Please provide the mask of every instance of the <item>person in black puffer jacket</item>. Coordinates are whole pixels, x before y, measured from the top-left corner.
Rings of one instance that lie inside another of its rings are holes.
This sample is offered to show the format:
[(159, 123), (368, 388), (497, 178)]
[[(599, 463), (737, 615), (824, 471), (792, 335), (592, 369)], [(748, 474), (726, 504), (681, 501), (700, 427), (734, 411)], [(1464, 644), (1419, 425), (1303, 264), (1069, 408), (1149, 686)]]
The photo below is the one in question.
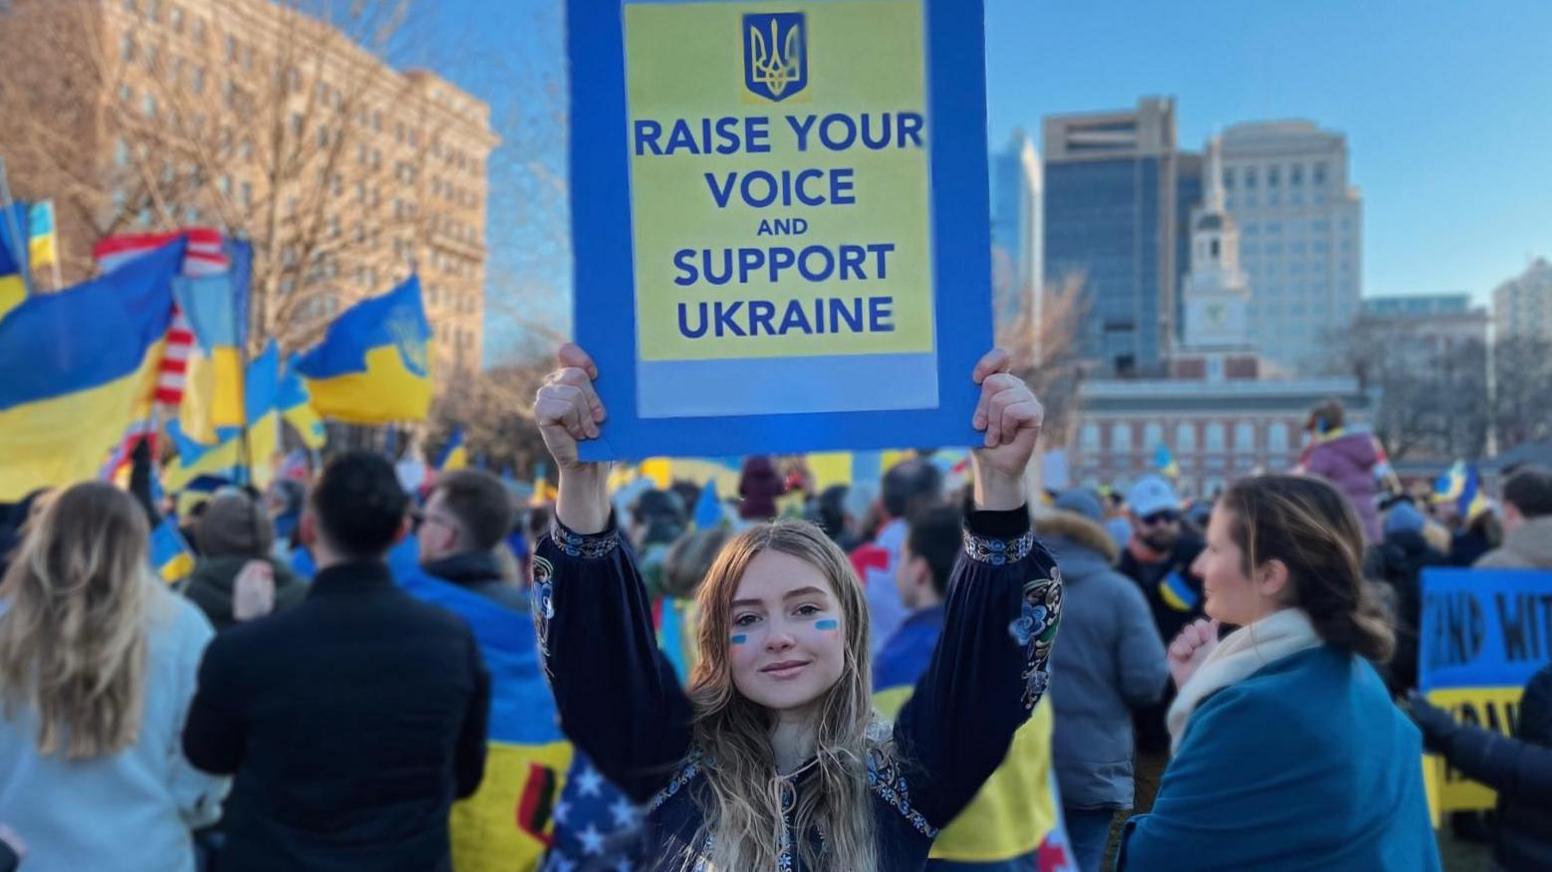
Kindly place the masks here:
[(1372, 577), (1376, 577), (1390, 588), (1393, 598), (1396, 635), (1396, 651), (1383, 672), (1388, 687), (1393, 695), (1399, 697), (1416, 686), (1418, 674), (1419, 625), (1421, 604), (1420, 579), (1424, 568), (1446, 565), (1446, 556), (1432, 547), (1423, 533), (1427, 521), (1410, 501), (1403, 500), (1390, 506), (1384, 520), (1384, 540), (1373, 552)]
[(1509, 737), (1487, 729), (1458, 723), (1449, 713), (1432, 705), (1415, 691), (1409, 696), (1410, 715), (1422, 731), (1426, 749), (1443, 755), (1455, 769), (1498, 792), (1494, 854), (1498, 866), (1508, 872), (1552, 869), (1552, 663), (1534, 673), (1522, 696), (1515, 736)]

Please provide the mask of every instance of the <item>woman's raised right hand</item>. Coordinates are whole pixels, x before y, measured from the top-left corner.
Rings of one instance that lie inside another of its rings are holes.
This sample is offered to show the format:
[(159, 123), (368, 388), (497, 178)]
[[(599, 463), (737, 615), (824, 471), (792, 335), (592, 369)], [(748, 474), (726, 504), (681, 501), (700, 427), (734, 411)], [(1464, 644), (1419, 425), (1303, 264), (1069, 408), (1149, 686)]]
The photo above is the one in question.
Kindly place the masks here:
[(573, 470), (583, 466), (578, 456), (578, 443), (585, 439), (597, 438), (607, 413), (592, 384), (598, 375), (596, 366), (588, 354), (575, 344), (567, 343), (557, 353), (557, 369), (548, 375), (535, 396), (534, 416), (547, 448), (561, 470)]

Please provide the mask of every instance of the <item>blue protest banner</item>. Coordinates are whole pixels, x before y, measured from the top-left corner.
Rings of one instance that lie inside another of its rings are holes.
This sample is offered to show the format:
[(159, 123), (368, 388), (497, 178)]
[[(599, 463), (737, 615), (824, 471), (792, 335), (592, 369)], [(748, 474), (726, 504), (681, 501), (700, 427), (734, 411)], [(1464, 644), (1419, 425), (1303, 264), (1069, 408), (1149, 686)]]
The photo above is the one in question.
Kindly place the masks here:
[(598, 391), (611, 412), (601, 438), (581, 446), (588, 460), (884, 448), (900, 444), (967, 445), (979, 440), (969, 425), (979, 390), (969, 378), (976, 359), (992, 346), (982, 2), (978, 0), (797, 0), (780, 6), (726, 1), (670, 3), (653, 0), (568, 0), (576, 339), (599, 364)]
[[(1431, 702), (1450, 711), (1460, 721), (1512, 735), (1525, 685), (1535, 672), (1552, 659), (1552, 572), (1532, 570), (1461, 569), (1427, 569), (1422, 576), (1422, 602), (1419, 635), (1419, 688)], [(1432, 782), (1431, 798), (1438, 812), (1493, 808), (1494, 793), (1438, 760), (1429, 760), (1425, 773)]]
[(1419, 654), (1419, 688), (1425, 692), (1443, 688), (1496, 687), (1522, 688), (1534, 672), (1552, 659), (1552, 572), (1531, 570), (1469, 570), (1427, 569), (1422, 576), (1423, 599)]

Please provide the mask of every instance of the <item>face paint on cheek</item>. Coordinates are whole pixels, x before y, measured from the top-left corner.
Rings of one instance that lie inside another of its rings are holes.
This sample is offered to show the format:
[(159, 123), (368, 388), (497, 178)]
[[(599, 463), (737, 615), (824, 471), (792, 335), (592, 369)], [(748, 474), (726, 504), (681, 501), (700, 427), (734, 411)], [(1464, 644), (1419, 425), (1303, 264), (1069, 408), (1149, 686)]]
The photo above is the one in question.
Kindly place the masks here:
[(821, 619), (815, 622), (815, 626), (818, 630), (827, 631), (833, 631), (839, 629), (839, 621), (836, 619)]
[(730, 639), (731, 644), (736, 645), (744, 645), (747, 641), (747, 634), (733, 634)]

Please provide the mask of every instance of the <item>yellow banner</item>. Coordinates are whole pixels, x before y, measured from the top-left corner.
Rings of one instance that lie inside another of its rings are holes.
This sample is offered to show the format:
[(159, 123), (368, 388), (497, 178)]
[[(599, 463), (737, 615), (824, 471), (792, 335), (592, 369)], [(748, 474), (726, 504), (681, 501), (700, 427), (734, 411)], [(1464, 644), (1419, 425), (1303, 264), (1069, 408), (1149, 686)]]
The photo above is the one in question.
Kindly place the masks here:
[[(1451, 712), (1457, 720), (1510, 735), (1517, 720), (1519, 704), (1523, 691), (1521, 687), (1500, 687), (1496, 688), (1457, 688), (1433, 690), (1426, 695), (1429, 702)], [(1448, 812), (1492, 809), (1496, 803), (1496, 795), (1494, 791), (1466, 777), (1448, 765), (1441, 756), (1424, 755), (1425, 783), (1429, 789), (1430, 811), (1437, 820)]]

